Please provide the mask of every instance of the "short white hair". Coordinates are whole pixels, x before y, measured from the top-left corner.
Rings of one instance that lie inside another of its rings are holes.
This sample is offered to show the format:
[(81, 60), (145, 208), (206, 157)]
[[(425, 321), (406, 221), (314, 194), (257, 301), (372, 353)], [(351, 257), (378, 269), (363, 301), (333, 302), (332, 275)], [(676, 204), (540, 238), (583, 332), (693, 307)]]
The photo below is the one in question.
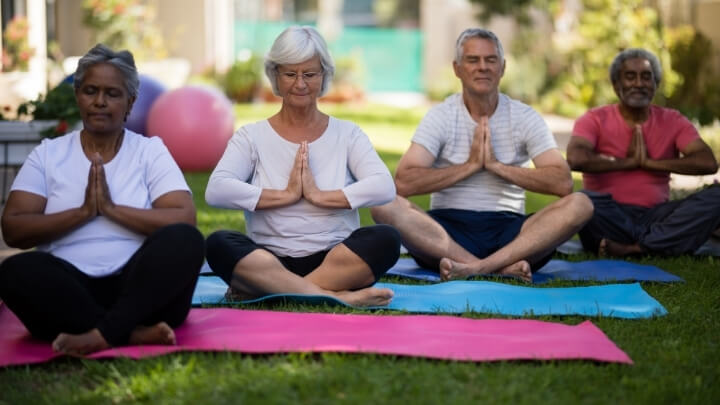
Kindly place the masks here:
[(335, 69), (334, 63), (328, 51), (326, 43), (320, 34), (313, 27), (307, 26), (291, 26), (286, 29), (277, 37), (265, 58), (265, 72), (270, 82), (274, 95), (279, 96), (277, 84), (277, 67), (281, 65), (301, 63), (319, 55), (323, 73), (322, 85), (319, 96), (323, 96), (327, 93), (329, 85), (334, 75)]
[(463, 46), (466, 41), (473, 38), (483, 39), (492, 41), (495, 45), (500, 61), (504, 64), (505, 63), (503, 46), (497, 36), (492, 31), (480, 28), (469, 28), (461, 33), (456, 42), (456, 53), (455, 62), (459, 64), (462, 62), (463, 52), (464, 51)]

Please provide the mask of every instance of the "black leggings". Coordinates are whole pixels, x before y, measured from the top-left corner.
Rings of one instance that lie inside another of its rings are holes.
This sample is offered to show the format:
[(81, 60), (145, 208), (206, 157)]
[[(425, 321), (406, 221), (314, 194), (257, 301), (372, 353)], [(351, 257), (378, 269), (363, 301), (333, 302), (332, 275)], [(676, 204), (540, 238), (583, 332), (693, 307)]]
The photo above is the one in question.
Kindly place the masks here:
[[(383, 276), (399, 259), (400, 235), (393, 227), (386, 225), (375, 225), (359, 228), (352, 232), (342, 243), (363, 260), (370, 268), (376, 280)], [(207, 259), (211, 269), (229, 285), (231, 281), (234, 268), (237, 262), (256, 249), (266, 249), (262, 246), (257, 244), (244, 234), (234, 231), (219, 231), (210, 235), (207, 240)], [(285, 257), (275, 255), (288, 270), (303, 277), (311, 272), (322, 263), (329, 250), (325, 250), (303, 257)]]
[(97, 327), (110, 346), (116, 346), (126, 344), (132, 331), (138, 326), (150, 326), (162, 321), (174, 328), (184, 321), (189, 311), (195, 286), (204, 255), (204, 243), (202, 234), (194, 227), (186, 224), (174, 224), (159, 229), (149, 236), (118, 273), (103, 277), (89, 277), (70, 263), (46, 252), (32, 251), (12, 256), (0, 264), (0, 297), (19, 318), (34, 337), (50, 341), (60, 333), (80, 334)]

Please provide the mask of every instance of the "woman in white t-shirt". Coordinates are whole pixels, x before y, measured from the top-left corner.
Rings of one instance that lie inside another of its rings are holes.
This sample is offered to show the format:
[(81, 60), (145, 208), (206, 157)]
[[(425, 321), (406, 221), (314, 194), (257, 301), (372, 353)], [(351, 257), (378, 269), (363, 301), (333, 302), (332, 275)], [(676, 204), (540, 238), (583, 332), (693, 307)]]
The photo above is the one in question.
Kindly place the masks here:
[(212, 269), (227, 282), (235, 298), (249, 298), (275, 293), (331, 295), (352, 305), (369, 306), (388, 304), (392, 297), (392, 290), (370, 287), (398, 260), (400, 239), (396, 230), (386, 224), (360, 228), (357, 208), (384, 204), (395, 198), (395, 187), (390, 173), (371, 145), (367, 137), (355, 124), (330, 117), (317, 109), (317, 98), (325, 93), (334, 73), (334, 67), (324, 40), (313, 28), (295, 26), (287, 29), (276, 39), (266, 59), (265, 70), (275, 94), (283, 98), (281, 110), (269, 119), (242, 127), (232, 137), (223, 156), (211, 176), (205, 193), (208, 204), (225, 208), (244, 210), (247, 223), (247, 235), (234, 231), (219, 231), (209, 237), (207, 243), (208, 262)]
[(97, 45), (79, 60), (74, 77), (75, 94), (84, 128), (55, 139), (46, 139), (34, 149), (17, 174), (2, 217), (3, 235), (8, 246), (37, 249), (10, 257), (0, 265), (0, 297), (35, 337), (50, 341), (54, 350), (66, 354), (81, 355), (124, 344), (175, 344), (174, 328), (183, 322), (189, 312), (192, 295), (204, 254), (204, 239), (195, 226), (195, 209), (184, 177), (160, 139), (143, 137), (123, 127), (137, 94), (139, 81), (132, 55), (128, 51), (115, 52), (102, 45)]

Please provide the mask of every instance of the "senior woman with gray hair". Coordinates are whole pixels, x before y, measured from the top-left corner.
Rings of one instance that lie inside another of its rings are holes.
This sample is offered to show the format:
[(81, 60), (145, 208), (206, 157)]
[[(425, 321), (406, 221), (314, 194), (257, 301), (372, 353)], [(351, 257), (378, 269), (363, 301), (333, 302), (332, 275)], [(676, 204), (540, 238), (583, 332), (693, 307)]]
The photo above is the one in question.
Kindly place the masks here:
[(173, 328), (182, 323), (189, 312), (192, 295), (204, 254), (203, 237), (195, 227), (195, 209), (184, 177), (160, 138), (146, 138), (123, 127), (138, 92), (139, 80), (132, 55), (128, 51), (115, 52), (102, 45), (97, 45), (81, 58), (74, 76), (75, 95), (84, 128), (54, 139), (46, 139), (32, 151), (15, 178), (2, 218), (3, 236), (9, 246), (38, 249), (10, 257), (0, 265), (0, 297), (36, 338), (52, 341), (53, 350), (70, 355), (81, 355), (124, 344), (175, 344)]
[(275, 94), (283, 98), (280, 111), (268, 119), (242, 127), (232, 137), (222, 158), (211, 175), (206, 192), (206, 201), (213, 206), (244, 210), (247, 223), (247, 235), (233, 231), (218, 231), (207, 238), (207, 256), (209, 265), (230, 287), (228, 292), (236, 298), (249, 298), (275, 293), (289, 293), (333, 296), (351, 305), (367, 306), (388, 304), (392, 297), (392, 290), (370, 287), (398, 260), (400, 239), (396, 230), (386, 225), (359, 227), (358, 208), (388, 203), (396, 194), (391, 175), (365, 135), (356, 125), (330, 117), (317, 109), (317, 98), (325, 94), (334, 72), (334, 66), (323, 39), (314, 28), (294, 26), (283, 31), (275, 41), (265, 60), (265, 70)]

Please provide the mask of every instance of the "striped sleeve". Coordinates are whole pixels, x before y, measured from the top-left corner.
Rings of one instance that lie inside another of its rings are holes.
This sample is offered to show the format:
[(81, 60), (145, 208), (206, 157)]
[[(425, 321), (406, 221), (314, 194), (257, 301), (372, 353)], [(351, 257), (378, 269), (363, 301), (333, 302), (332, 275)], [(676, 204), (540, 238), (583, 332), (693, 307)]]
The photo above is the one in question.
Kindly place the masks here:
[(533, 159), (539, 155), (551, 149), (557, 148), (557, 144), (552, 133), (542, 117), (534, 110), (526, 105), (522, 115), (522, 131), (529, 157)]
[(433, 107), (428, 112), (423, 118), (417, 128), (411, 141), (422, 146), (430, 152), (435, 158), (439, 155), (446, 141), (447, 133), (446, 127), (448, 113), (444, 107), (444, 103)]

